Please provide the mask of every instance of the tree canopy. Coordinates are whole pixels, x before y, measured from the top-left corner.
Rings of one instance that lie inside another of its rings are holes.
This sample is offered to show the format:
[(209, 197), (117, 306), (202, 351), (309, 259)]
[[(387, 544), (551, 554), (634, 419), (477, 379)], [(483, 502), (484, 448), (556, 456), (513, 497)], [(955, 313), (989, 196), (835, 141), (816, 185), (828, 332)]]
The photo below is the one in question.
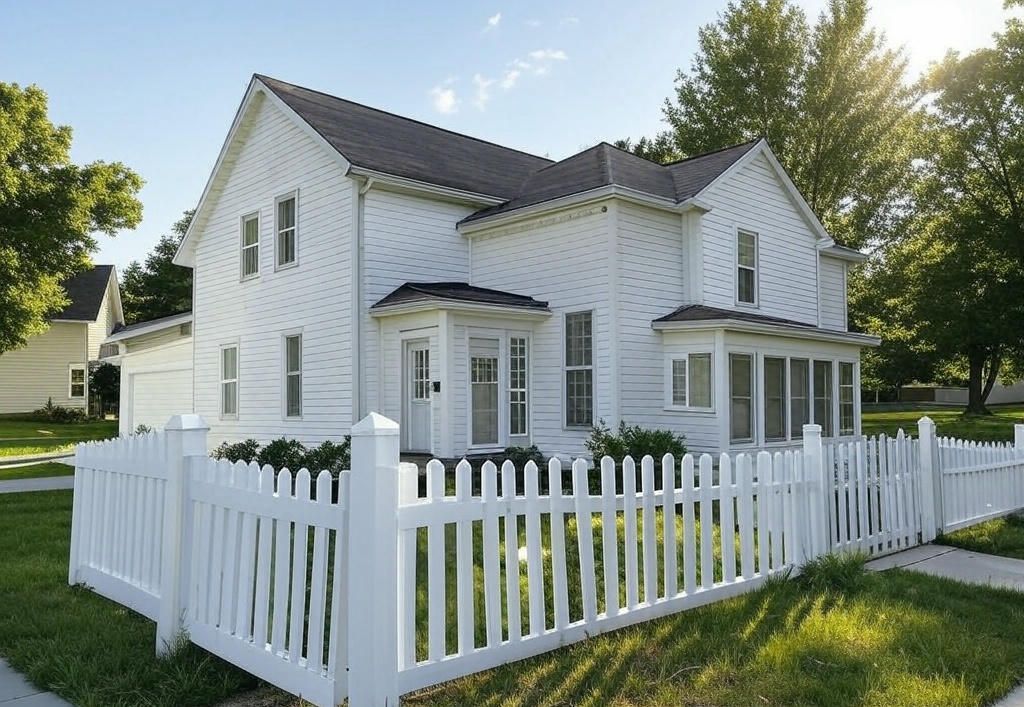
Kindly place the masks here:
[(710, 151), (764, 136), (818, 216), (836, 239), (854, 248), (889, 237), (903, 216), (912, 174), (911, 164), (917, 150), (918, 90), (906, 81), (906, 59), (901, 50), (889, 49), (882, 35), (869, 26), (867, 0), (831, 0), (811, 28), (803, 10), (788, 0), (732, 0), (716, 22), (699, 29), (699, 49), (688, 71), (678, 71), (674, 99), (666, 99), (663, 112), (670, 129), (657, 137), (617, 143), (651, 160), (666, 161)]
[(118, 230), (135, 227), (141, 219), (142, 207), (137, 195), (142, 185), (141, 177), (121, 163), (96, 161), (82, 166), (71, 162), (72, 128), (55, 125), (49, 120), (47, 96), (39, 87), (0, 82), (0, 353), (24, 345), (29, 336), (45, 331), (48, 319), (68, 303), (60, 282), (89, 266), (89, 255), (98, 247), (93, 234), (99, 232), (114, 235)]
[(194, 210), (188, 210), (172, 227), (171, 233), (162, 235), (143, 264), (133, 260), (122, 275), (122, 303), (126, 321), (132, 323), (149, 320), (190, 310), (192, 297), (192, 269), (176, 265), (172, 261), (194, 214)]

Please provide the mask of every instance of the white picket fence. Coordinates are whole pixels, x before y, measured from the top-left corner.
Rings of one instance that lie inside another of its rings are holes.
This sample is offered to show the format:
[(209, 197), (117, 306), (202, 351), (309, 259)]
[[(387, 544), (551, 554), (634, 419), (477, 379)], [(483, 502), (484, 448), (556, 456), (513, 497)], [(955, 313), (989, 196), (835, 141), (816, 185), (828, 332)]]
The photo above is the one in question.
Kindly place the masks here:
[(207, 458), (205, 424), (195, 416), (176, 416), (162, 433), (78, 446), (69, 581), (83, 584), (157, 621), (157, 651), (166, 651), (179, 634), (256, 675), (317, 705), (396, 705), (401, 694), (550, 650), (597, 634), (751, 591), (775, 573), (797, 571), (805, 562), (828, 552), (858, 550), (875, 555), (893, 552), (1024, 505), (1024, 425), (1015, 445), (983, 445), (936, 439), (931, 420), (921, 420), (918, 439), (903, 435), (823, 446), (818, 426), (805, 426), (802, 451), (636, 460), (603, 459), (596, 470), (577, 459), (567, 477), (557, 459), (546, 467), (459, 463), (452, 474), (437, 460), (426, 464), (425, 494), (419, 492), (420, 470), (398, 461), (398, 426), (373, 414), (353, 428), (352, 471), (318, 476)]

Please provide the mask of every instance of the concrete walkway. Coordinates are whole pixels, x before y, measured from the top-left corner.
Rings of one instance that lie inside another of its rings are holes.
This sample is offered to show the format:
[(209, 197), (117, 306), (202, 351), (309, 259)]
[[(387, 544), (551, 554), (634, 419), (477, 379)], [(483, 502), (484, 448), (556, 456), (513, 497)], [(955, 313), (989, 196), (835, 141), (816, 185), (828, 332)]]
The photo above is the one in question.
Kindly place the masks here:
[(0, 706), (5, 707), (71, 707), (69, 703), (52, 693), (41, 690), (30, 683), (21, 675), (8, 666), (4, 661), (0, 658)]
[(17, 457), (0, 457), (0, 468), (9, 468), (51, 461), (72, 464), (74, 459), (74, 451), (69, 451), (65, 450), (63, 451), (19, 456)]
[(0, 481), (0, 494), (37, 491), (68, 489), (72, 489), (74, 484), (74, 475), (66, 476), (18, 479)]
[(916, 547), (868, 562), (866, 566), (868, 570), (881, 571), (896, 567), (970, 583), (1013, 589), (1024, 592), (1024, 560), (1008, 558), (969, 551), (946, 546), (930, 544)]

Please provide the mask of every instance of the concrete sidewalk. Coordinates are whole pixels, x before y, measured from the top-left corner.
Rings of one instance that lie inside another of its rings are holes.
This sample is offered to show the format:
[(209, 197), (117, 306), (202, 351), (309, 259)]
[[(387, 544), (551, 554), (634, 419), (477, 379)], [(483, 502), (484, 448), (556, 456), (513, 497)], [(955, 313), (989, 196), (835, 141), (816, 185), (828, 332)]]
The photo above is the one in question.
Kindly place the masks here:
[(69, 703), (52, 693), (37, 688), (27, 681), (22, 675), (11, 668), (0, 658), (0, 706), (5, 707), (71, 707)]
[(0, 481), (0, 494), (51, 490), (72, 489), (74, 484), (74, 475), (37, 478), (16, 479)]
[(970, 583), (1013, 589), (1024, 592), (1024, 560), (1008, 558), (969, 551), (947, 546), (928, 544), (867, 562), (866, 566), (868, 570), (881, 571), (897, 567)]

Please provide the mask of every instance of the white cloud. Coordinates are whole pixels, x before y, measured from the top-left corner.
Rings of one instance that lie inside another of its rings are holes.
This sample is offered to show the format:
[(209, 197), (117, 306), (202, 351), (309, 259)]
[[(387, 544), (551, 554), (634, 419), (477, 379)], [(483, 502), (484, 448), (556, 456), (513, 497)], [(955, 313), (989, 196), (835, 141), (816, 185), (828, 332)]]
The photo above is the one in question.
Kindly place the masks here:
[(545, 49), (540, 49), (529, 53), (530, 58), (536, 61), (562, 61), (568, 59), (567, 55), (563, 50)]
[(459, 100), (455, 90), (452, 86), (455, 80), (451, 78), (431, 89), (430, 93), (433, 99), (433, 106), (439, 113), (446, 114), (452, 114), (458, 111)]
[(500, 84), (503, 89), (507, 90), (514, 87), (522, 73), (520, 69), (507, 69), (505, 72)]
[(473, 103), (481, 111), (485, 109), (486, 104), (490, 98), (490, 88), (496, 80), (487, 78), (478, 73), (473, 76), (473, 82), (476, 88), (476, 94)]
[(502, 18), (502, 12), (498, 12), (492, 16), (487, 19), (487, 24), (484, 29), (485, 32), (496, 28), (499, 24)]

